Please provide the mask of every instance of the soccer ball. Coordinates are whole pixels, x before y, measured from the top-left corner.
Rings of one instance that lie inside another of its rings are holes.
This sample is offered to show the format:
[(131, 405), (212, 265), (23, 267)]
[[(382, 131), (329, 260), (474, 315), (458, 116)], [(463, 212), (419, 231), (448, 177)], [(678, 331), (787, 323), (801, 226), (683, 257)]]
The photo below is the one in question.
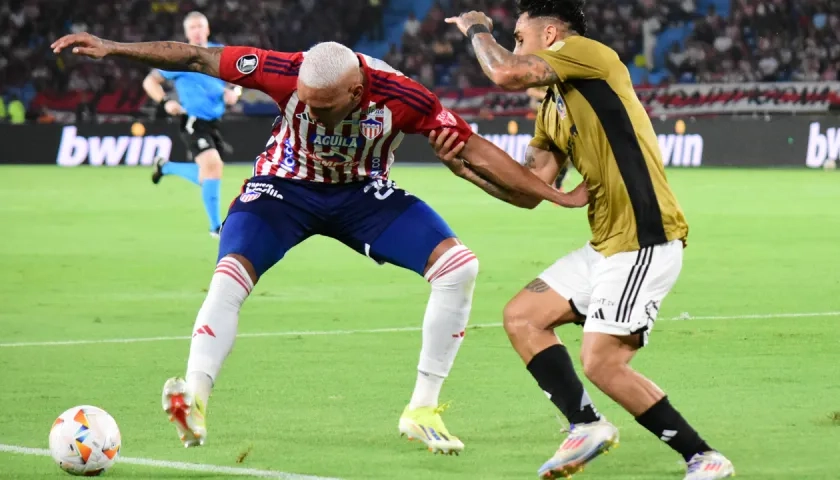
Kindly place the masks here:
[(84, 405), (71, 408), (60, 415), (54, 422), (49, 435), (49, 446), (52, 457), (61, 469), (73, 475), (94, 476), (99, 475), (112, 466), (118, 456), (121, 445), (121, 437), (118, 426), (113, 417), (103, 410), (93, 406)]

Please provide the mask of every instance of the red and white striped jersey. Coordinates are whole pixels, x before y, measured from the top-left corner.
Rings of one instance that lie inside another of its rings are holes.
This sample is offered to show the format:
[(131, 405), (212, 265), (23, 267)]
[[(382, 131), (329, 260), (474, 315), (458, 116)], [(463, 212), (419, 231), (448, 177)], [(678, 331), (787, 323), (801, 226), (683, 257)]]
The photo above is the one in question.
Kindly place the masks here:
[(368, 178), (387, 178), (397, 148), (406, 134), (428, 134), (434, 130), (448, 128), (456, 130), (464, 143), (472, 134), (472, 130), (464, 120), (442, 107), (438, 98), (421, 85), (392, 68), (385, 62), (357, 53), (366, 77), (366, 88), (359, 105), (346, 120), (333, 129), (327, 129), (311, 120), (308, 106), (298, 100), (297, 77), (304, 53), (284, 53), (248, 47), (225, 47), (221, 57), (220, 78), (243, 87), (263, 91), (276, 101), (280, 110), (264, 152), (257, 157), (253, 175), (270, 175), (322, 183), (346, 183), (362, 181)]

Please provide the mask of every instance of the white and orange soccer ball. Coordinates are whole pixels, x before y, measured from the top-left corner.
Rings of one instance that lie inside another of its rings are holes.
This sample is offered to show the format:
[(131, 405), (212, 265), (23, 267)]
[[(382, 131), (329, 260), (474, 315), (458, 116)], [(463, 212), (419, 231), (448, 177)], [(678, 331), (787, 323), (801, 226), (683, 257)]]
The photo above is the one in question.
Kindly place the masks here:
[(114, 418), (103, 410), (93, 406), (83, 405), (71, 408), (60, 415), (54, 422), (49, 435), (49, 446), (52, 457), (61, 469), (73, 475), (88, 476), (100, 475), (113, 465), (119, 453), (121, 445), (121, 434)]

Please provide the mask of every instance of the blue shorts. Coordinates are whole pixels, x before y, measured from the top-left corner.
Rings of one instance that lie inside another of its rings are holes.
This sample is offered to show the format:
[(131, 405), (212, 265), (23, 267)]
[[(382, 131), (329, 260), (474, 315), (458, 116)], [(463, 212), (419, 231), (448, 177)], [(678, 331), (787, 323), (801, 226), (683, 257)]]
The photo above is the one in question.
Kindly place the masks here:
[(443, 219), (424, 202), (387, 180), (371, 180), (367, 182), (338, 185), (291, 180), (270, 176), (257, 176), (247, 181), (241, 194), (232, 203), (221, 232), (219, 259), (230, 254), (242, 255), (252, 263), (259, 277), (282, 258), (288, 250), (313, 235), (321, 235), (333, 238), (380, 263), (390, 263), (423, 275), (428, 259), (434, 250), (442, 241), (456, 236)]

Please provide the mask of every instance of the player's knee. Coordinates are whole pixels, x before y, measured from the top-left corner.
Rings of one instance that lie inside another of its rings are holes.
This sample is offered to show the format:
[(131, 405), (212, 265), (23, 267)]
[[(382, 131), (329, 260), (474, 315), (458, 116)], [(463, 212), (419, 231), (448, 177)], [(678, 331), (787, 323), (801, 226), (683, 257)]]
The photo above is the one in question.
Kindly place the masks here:
[(217, 264), (205, 304), (218, 306), (239, 308), (252, 291), (255, 281), (252, 275), (253, 267), (245, 258), (239, 255), (227, 255), (220, 259)]
[(511, 340), (523, 336), (528, 329), (531, 328), (531, 322), (530, 307), (523, 302), (515, 298), (507, 303), (503, 310), (503, 326), (508, 336)]
[(195, 160), (199, 167), (199, 171), (201, 179), (219, 179), (222, 177), (223, 163), (219, 154), (216, 150), (211, 149), (201, 153), (197, 156)]
[(223, 164), (220, 160), (219, 162), (211, 161), (212, 162), (207, 162), (199, 166), (199, 171), (201, 178), (206, 179), (221, 179), (223, 170)]
[(237, 262), (246, 273), (253, 284), (257, 282), (258, 278), (257, 274), (253, 265), (247, 258), (242, 255), (238, 254), (228, 254), (221, 260), (229, 259)]
[(581, 362), (583, 367), (584, 375), (594, 384), (598, 386), (606, 384), (611, 379), (615, 377), (615, 371), (623, 365), (609, 355), (588, 350), (582, 348), (581, 353)]
[(441, 264), (440, 266), (431, 270), (426, 274), (426, 278), (433, 287), (438, 288), (459, 288), (466, 287), (472, 289), (474, 285), (479, 272), (479, 261), (473, 252), (463, 245), (448, 250), (436, 264)]

